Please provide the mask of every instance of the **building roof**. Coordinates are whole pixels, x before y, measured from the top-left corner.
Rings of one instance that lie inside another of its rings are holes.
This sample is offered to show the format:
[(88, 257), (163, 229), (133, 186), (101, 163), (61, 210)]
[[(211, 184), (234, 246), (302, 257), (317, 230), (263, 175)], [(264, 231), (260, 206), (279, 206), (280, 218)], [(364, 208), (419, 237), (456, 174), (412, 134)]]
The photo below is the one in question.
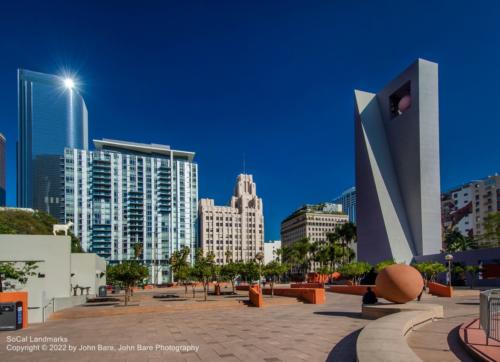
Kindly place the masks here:
[(321, 203), (319, 204), (313, 204), (315, 205), (307, 204), (305, 205), (295, 211), (290, 215), (283, 220), (282, 224), (287, 221), (297, 216), (308, 213), (325, 214), (332, 215), (345, 216), (349, 216), (343, 212), (335, 211), (326, 209), (326, 205), (330, 203)]
[(187, 157), (189, 161), (192, 161), (195, 155), (195, 152), (176, 150), (171, 149), (169, 145), (154, 144), (154, 143), (149, 144), (125, 141), (109, 139), (105, 139), (99, 140), (93, 140), (96, 149), (101, 150), (106, 148), (119, 149), (149, 154), (159, 154), (166, 155), (170, 156), (171, 154), (175, 157)]

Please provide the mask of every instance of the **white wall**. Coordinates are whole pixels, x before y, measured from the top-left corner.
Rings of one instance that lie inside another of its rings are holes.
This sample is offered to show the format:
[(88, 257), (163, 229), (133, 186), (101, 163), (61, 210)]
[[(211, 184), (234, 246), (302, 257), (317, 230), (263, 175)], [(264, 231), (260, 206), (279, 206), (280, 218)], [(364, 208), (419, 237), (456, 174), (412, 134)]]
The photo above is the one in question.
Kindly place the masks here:
[(24, 290), (28, 291), (28, 322), (33, 323), (42, 322), (44, 318), (44, 307), (51, 308), (51, 298), (64, 298), (70, 296), (70, 257), (71, 245), (70, 238), (66, 236), (32, 235), (0, 235), (0, 261), (22, 262), (25, 261), (38, 261), (37, 275), (30, 277), (26, 285), (17, 287), (16, 290)]
[[(99, 286), (106, 284), (106, 278), (105, 274), (101, 277), (101, 273), (106, 273), (106, 263), (104, 259), (93, 253), (71, 253), (71, 283), (72, 287), (77, 285), (83, 287), (90, 287), (89, 294), (97, 294)], [(78, 295), (80, 292), (78, 289)]]
[(264, 245), (264, 264), (268, 264), (270, 262), (277, 259), (276, 252), (277, 249), (281, 248), (281, 240), (275, 240), (271, 242), (265, 242)]

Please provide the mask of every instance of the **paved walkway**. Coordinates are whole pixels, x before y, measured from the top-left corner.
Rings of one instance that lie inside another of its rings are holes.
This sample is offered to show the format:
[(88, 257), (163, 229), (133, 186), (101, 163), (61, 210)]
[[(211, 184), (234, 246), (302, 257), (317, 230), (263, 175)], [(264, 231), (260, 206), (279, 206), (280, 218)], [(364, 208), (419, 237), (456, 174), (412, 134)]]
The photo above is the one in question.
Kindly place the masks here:
[(422, 360), (426, 362), (440, 362), (463, 361), (472, 362), (473, 360), (465, 350), (460, 343), (458, 333), (460, 325), (466, 321), (479, 315), (479, 296), (462, 293), (463, 296), (451, 298), (433, 298), (431, 302), (442, 304), (444, 307), (445, 318), (429, 324), (427, 324), (409, 334), (407, 340), (409, 345)]
[[(242, 305), (238, 308), (221, 308), (209, 310), (193, 310), (157, 313), (139, 313), (106, 317), (52, 320), (42, 325), (35, 325), (26, 330), (0, 334), (0, 361), (49, 361), (60, 360), (83, 361), (110, 360), (145, 361), (165, 360), (172, 361), (265, 361), (269, 362), (290, 361), (325, 361), (326, 357), (344, 356), (354, 351), (344, 342), (337, 344), (353, 332), (363, 327), (368, 321), (360, 318), (360, 296), (335, 295), (329, 293), (326, 305), (316, 305), (297, 303), (286, 305), (275, 305), (260, 309)], [(39, 343), (31, 342), (7, 343), (7, 336), (52, 337), (66, 337), (68, 342), (56, 343)], [(7, 346), (42, 346), (56, 345), (65, 351), (6, 352)], [(168, 345), (185, 346), (199, 346), (198, 352), (180, 353), (156, 350)], [(98, 346), (99, 344), (114, 347), (114, 351), (83, 351), (69, 352), (69, 346)], [(153, 351), (137, 351), (137, 344), (152, 347)], [(123, 345), (128, 345), (136, 350), (115, 352)], [(198, 303), (206, 305), (217, 302)]]
[[(264, 361), (269, 362), (292, 361), (355, 361), (355, 342), (360, 329), (370, 322), (360, 317), (361, 296), (327, 293), (327, 302), (323, 305), (316, 305), (297, 303), (280, 304), (278, 300), (264, 309), (248, 307), (236, 301), (233, 307), (215, 302), (195, 302), (200, 308), (193, 307), (185, 310), (172, 309), (161, 311), (137, 312), (108, 316), (99, 313), (94, 317), (70, 318), (71, 312), (65, 316), (69, 319), (52, 320), (44, 324), (35, 325), (26, 330), (0, 333), (0, 361), (99, 361), (103, 360), (130, 361)], [(446, 329), (460, 323), (459, 318), (470, 319), (469, 315), (477, 313), (478, 305), (463, 305), (459, 307), (463, 313), (450, 312), (450, 316), (457, 314), (457, 319), (442, 328), (441, 349), (447, 344)], [(424, 328), (434, 328), (437, 323), (422, 328), (409, 338), (414, 341), (412, 347), (427, 361), (437, 360), (428, 358), (433, 347), (424, 347), (417, 345), (425, 338)], [(446, 309), (455, 308), (461, 299), (448, 300), (433, 298), (431, 302), (444, 302)], [(454, 352), (444, 351), (440, 361), (453, 360)], [(33, 352), (13, 352), (6, 348), (35, 348)], [(55, 342), (47, 341), (47, 337), (62, 337), (63, 341)], [(186, 350), (192, 346), (198, 348), (197, 352)], [(178, 348), (178, 353), (167, 349)], [(81, 307), (72, 310), (77, 314)], [(434, 347), (436, 340), (428, 343)], [(45, 351), (41, 348), (53, 349)]]

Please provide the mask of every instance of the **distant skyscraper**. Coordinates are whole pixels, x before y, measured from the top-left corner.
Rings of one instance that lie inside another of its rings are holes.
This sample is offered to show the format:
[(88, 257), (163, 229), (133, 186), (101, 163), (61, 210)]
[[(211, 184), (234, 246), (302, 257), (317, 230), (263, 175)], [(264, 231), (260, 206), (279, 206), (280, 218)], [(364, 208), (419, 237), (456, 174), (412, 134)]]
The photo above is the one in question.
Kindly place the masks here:
[(5, 160), (6, 138), (0, 132), (0, 207), (5, 206), (6, 204), (6, 175)]
[(72, 221), (74, 233), (80, 237), (84, 250), (96, 253), (112, 263), (135, 258), (135, 245), (141, 246), (140, 260), (150, 267), (151, 282), (159, 283), (171, 280), (171, 274), (166, 262), (173, 252), (185, 246), (190, 248), (192, 257), (197, 246), (198, 184), (197, 164), (193, 162), (194, 152), (174, 150), (165, 145), (135, 143), (105, 139), (94, 141), (96, 151), (88, 151), (67, 148), (64, 153), (64, 188), (65, 222)]
[(358, 259), (374, 264), (384, 260), (393, 258), (396, 262), (411, 262), (415, 256), (439, 253), (441, 245), (440, 203), (439, 124), (438, 80), (438, 64), (428, 61), (419, 59), (376, 94), (355, 90), (355, 141), (356, 147), (357, 237)]
[(19, 135), (17, 169), (17, 206), (31, 208), (45, 211), (60, 219), (62, 215), (60, 195), (61, 181), (61, 174), (60, 163), (66, 147), (88, 150), (88, 118), (86, 105), (82, 97), (74, 86), (74, 81), (57, 76), (19, 69), (18, 76)]
[(337, 204), (341, 204), (343, 210), (349, 217), (349, 222), (356, 223), (356, 187), (351, 187), (343, 192), (340, 196), (336, 198), (333, 202)]
[(257, 253), (263, 252), (264, 234), (264, 220), (262, 199), (257, 196), (255, 183), (252, 175), (240, 174), (237, 179), (236, 185), (229, 206), (214, 206), (214, 199), (201, 199), (199, 210), (200, 240), (203, 253), (211, 252), (215, 254), (216, 263), (223, 264), (230, 260), (237, 261), (250, 261), (255, 259)]

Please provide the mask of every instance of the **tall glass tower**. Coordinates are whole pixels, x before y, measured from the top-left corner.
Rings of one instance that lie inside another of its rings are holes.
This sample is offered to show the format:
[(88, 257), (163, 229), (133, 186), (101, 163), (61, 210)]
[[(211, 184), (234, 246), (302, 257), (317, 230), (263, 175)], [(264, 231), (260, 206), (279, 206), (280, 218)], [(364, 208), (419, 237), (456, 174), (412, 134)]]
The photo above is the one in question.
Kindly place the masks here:
[(88, 150), (88, 114), (84, 100), (76, 88), (72, 80), (57, 76), (19, 69), (18, 74), (19, 139), (17, 161), (17, 207), (27, 207), (45, 211), (62, 220), (64, 216), (61, 202), (61, 161), (66, 147)]

